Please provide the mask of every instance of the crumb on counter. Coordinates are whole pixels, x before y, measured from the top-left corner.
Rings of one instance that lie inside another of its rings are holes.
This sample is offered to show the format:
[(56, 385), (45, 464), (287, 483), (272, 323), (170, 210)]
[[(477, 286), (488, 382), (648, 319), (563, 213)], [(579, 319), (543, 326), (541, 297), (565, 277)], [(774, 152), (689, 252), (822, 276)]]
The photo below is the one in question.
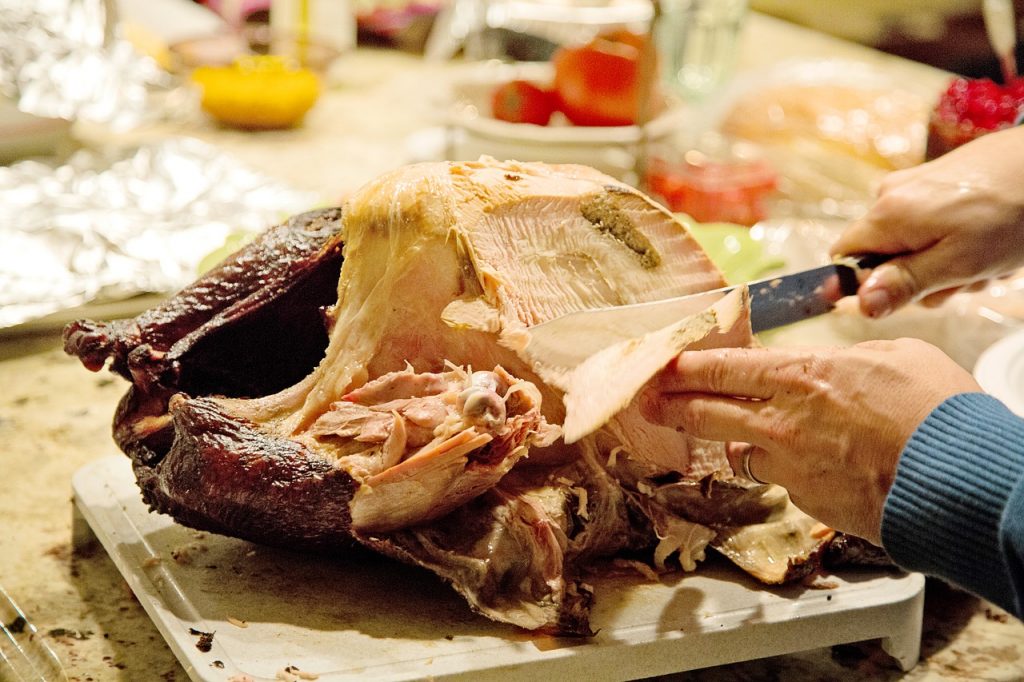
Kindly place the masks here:
[(55, 638), (64, 638), (82, 641), (87, 640), (94, 634), (92, 631), (88, 630), (83, 631), (58, 627), (48, 631), (48, 635)]
[(207, 551), (207, 547), (203, 544), (199, 542), (191, 542), (174, 548), (171, 552), (171, 556), (178, 564), (191, 564), (195, 554)]
[(226, 617), (227, 622), (237, 627), (242, 628), (248, 628), (249, 625), (248, 622), (231, 616)]
[(196, 648), (200, 651), (204, 653), (211, 651), (215, 632), (206, 632), (193, 628), (189, 628), (189, 633), (194, 636), (198, 636), (199, 638), (196, 644)]

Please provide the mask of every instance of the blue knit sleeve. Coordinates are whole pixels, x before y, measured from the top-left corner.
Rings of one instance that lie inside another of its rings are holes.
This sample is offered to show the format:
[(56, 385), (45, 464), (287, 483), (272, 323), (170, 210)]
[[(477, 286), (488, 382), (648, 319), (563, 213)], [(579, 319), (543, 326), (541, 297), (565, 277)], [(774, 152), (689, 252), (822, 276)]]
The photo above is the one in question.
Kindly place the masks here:
[(940, 577), (987, 599), (1021, 617), (1024, 603), (1024, 420), (1011, 413), (1001, 402), (985, 394), (971, 393), (954, 396), (937, 407), (920, 425), (903, 449), (893, 486), (883, 507), (882, 544), (896, 563), (905, 568)]

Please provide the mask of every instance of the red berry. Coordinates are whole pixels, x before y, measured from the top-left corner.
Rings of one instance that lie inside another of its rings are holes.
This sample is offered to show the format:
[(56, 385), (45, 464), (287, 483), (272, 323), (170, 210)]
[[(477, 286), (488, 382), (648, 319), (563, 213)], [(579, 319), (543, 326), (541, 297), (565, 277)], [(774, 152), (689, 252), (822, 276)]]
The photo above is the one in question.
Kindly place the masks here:
[(954, 78), (935, 107), (930, 124), (928, 157), (933, 158), (982, 134), (1011, 126), (1024, 106), (1024, 79), (1019, 79), (1008, 85), (1000, 85), (988, 79), (978, 79)]
[(962, 78), (957, 78), (952, 81), (936, 107), (936, 115), (943, 119), (986, 130), (994, 130), (1012, 122), (1024, 100), (1024, 83), (1015, 82), (1009, 86), (1002, 86), (988, 79), (969, 80)]

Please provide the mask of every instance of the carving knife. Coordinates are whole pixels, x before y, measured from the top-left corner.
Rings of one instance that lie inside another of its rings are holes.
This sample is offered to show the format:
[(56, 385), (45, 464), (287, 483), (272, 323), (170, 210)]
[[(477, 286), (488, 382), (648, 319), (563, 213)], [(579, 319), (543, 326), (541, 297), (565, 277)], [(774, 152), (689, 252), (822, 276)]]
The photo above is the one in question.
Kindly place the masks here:
[[(741, 284), (664, 300), (604, 308), (576, 311), (529, 328), (530, 337), (525, 351), (528, 356), (551, 366), (571, 368), (587, 357), (615, 343), (638, 337), (677, 322), (684, 317), (704, 311), (719, 299)], [(757, 333), (814, 317), (831, 311), (839, 299), (857, 293), (859, 271), (873, 268), (895, 255), (872, 254), (865, 256), (843, 258), (824, 266), (747, 283), (750, 294), (752, 330)]]

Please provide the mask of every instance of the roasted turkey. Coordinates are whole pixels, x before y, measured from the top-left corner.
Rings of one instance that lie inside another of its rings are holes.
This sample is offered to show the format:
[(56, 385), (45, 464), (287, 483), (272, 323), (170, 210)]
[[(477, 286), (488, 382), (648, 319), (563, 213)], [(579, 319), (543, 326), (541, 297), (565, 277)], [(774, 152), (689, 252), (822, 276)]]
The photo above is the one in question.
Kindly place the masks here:
[(480, 614), (527, 629), (560, 634), (589, 634), (590, 591), (580, 572), (625, 552), (643, 557), (659, 570), (693, 569), (711, 546), (768, 584), (800, 578), (820, 567), (836, 535), (794, 508), (781, 488), (753, 485), (733, 476), (721, 445), (643, 421), (633, 401), (638, 389), (676, 354), (692, 348), (753, 343), (743, 289), (706, 310), (641, 338), (614, 343), (575, 366), (528, 352), (531, 326), (575, 310), (653, 300), (723, 286), (722, 276), (678, 220), (642, 193), (586, 167), (482, 160), (469, 163), (429, 163), (400, 168), (362, 187), (342, 207), (303, 214), (266, 233), (168, 301), (130, 321), (72, 323), (65, 331), (65, 349), (94, 371), (106, 365), (132, 383), (115, 416), (114, 439), (131, 458), (145, 502), (186, 525), (265, 543), (317, 550), (363, 546), (430, 570), (449, 582)]

